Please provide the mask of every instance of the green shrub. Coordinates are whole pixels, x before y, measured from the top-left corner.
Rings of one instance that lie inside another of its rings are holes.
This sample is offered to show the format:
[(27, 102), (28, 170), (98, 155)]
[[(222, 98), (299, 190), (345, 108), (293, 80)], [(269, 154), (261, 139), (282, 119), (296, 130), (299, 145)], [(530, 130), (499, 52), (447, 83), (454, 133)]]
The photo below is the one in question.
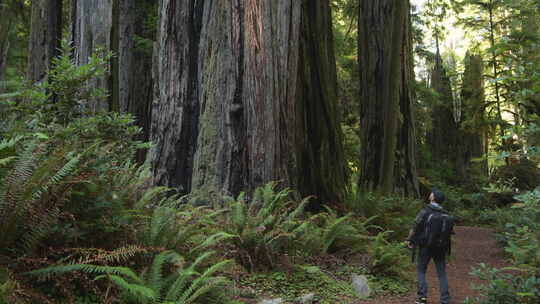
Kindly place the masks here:
[(365, 251), (371, 238), (368, 229), (373, 226), (369, 224), (375, 217), (365, 220), (357, 219), (353, 218), (351, 214), (341, 217), (338, 216), (336, 212), (331, 209), (327, 209), (326, 211), (312, 216), (303, 223), (302, 226), (295, 230), (298, 236), (302, 251), (311, 255), (319, 255), (333, 253), (342, 250), (347, 250), (352, 252), (359, 251)]
[(500, 167), (493, 173), (491, 178), (492, 182), (504, 181), (505, 180), (512, 180), (511, 187), (519, 189), (519, 191), (527, 191), (532, 190), (540, 184), (540, 169), (536, 163), (532, 161), (526, 159), (522, 159), (517, 163), (510, 164)]
[(369, 262), (369, 269), (371, 274), (378, 275), (382, 275), (390, 277), (397, 277), (405, 279), (410, 278), (409, 271), (412, 264), (410, 263), (411, 259), (408, 251), (402, 243), (392, 243), (387, 240), (387, 235), (392, 231), (386, 231), (380, 233), (376, 236), (371, 244), (371, 247), (369, 251), (371, 260)]
[[(188, 203), (183, 203), (175, 196), (167, 196), (168, 188), (162, 187), (157, 187), (148, 190), (137, 204), (139, 212), (135, 214), (140, 218), (138, 232), (139, 237), (137, 239), (141, 241), (143, 245), (153, 247), (164, 248), (187, 253), (188, 255), (195, 254), (199, 251), (215, 245), (224, 240), (233, 236), (224, 232), (214, 232), (217, 221), (217, 217), (224, 213), (225, 209), (219, 209), (215, 211), (211, 208), (202, 206), (196, 207)], [(163, 196), (158, 202), (151, 203), (152, 198)], [(147, 213), (144, 207), (152, 208)]]
[(228, 211), (225, 215), (225, 222), (222, 228), (224, 232), (231, 236), (229, 241), (237, 252), (236, 256), (238, 263), (252, 271), (275, 267), (277, 258), (288, 253), (294, 252), (294, 248), (298, 248), (298, 240), (296, 236), (296, 230), (302, 227), (304, 209), (310, 198), (305, 199), (298, 204), (290, 200), (290, 189), (277, 191), (275, 182), (256, 189), (250, 202), (246, 201), (244, 193), (240, 194), (236, 200), (230, 200)]
[(85, 85), (88, 81), (103, 74), (107, 65), (108, 55), (101, 56), (93, 55), (88, 65), (78, 66), (72, 62), (70, 49), (65, 41), (62, 55), (54, 60), (53, 67), (44, 83), (30, 86), (21, 85), (19, 91), (0, 95), (6, 115), (11, 123), (2, 127), (0, 150), (0, 176), (3, 180), (0, 189), (0, 228), (4, 233), (0, 236), (0, 249), (3, 254), (30, 253), (40, 246), (77, 246), (81, 240), (94, 245), (110, 242), (113, 233), (121, 230), (127, 223), (121, 212), (135, 200), (140, 191), (134, 190), (142, 184), (132, 182), (143, 177), (129, 161), (138, 149), (149, 147), (134, 139), (140, 131), (131, 116), (112, 113), (100, 113), (94, 116), (85, 116), (86, 103), (89, 99), (103, 97), (102, 93)]
[(468, 298), (464, 303), (471, 304), (499, 304), (516, 303), (531, 304), (540, 302), (540, 292), (538, 286), (540, 286), (540, 278), (535, 276), (509, 273), (506, 271), (511, 269), (500, 269), (490, 268), (484, 264), (480, 264), (471, 274), (476, 276), (487, 283), (486, 284), (474, 287), (481, 292), (482, 297), (472, 298)]
[(359, 192), (355, 194), (353, 193), (346, 203), (349, 209), (357, 215), (367, 218), (371, 218), (372, 227), (378, 227), (378, 230), (391, 230), (396, 232), (392, 236), (393, 239), (404, 239), (407, 235), (414, 221), (416, 215), (422, 207), (422, 203), (417, 200), (405, 198), (398, 196), (383, 196), (368, 192)]

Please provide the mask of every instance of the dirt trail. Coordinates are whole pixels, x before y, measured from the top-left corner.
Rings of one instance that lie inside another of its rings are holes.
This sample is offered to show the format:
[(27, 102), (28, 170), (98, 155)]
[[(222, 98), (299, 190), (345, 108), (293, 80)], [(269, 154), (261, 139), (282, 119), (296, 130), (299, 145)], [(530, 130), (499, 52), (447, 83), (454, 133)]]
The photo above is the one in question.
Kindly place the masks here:
[[(480, 263), (484, 263), (493, 267), (500, 267), (509, 266), (504, 262), (503, 252), (501, 248), (497, 246), (492, 230), (486, 228), (470, 227), (465, 227), (461, 226), (455, 228), (456, 235), (454, 236), (453, 257), (448, 263), (447, 270), (452, 300), (451, 304), (455, 304), (462, 303), (467, 296), (475, 296), (477, 292), (470, 288), (473, 283), (478, 284), (482, 282), (469, 274), (470, 270)], [(435, 268), (433, 262), (430, 262), (428, 270), (429, 295), (428, 304), (439, 304), (439, 288)], [(361, 301), (356, 304), (372, 303), (383, 304), (401, 304), (414, 303), (416, 295), (416, 289), (406, 296), (396, 297), (384, 297), (369, 301)]]

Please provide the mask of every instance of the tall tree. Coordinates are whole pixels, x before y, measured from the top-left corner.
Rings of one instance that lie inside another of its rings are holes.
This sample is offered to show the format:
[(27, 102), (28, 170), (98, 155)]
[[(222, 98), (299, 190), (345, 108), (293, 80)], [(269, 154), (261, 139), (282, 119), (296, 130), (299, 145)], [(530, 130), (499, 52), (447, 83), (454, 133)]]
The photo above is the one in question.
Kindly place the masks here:
[(408, 3), (407, 13), (403, 33), (404, 37), (403, 39), (401, 57), (402, 55), (402, 62), (399, 107), (401, 115), (396, 152), (395, 187), (400, 190), (407, 196), (419, 196), (419, 188), (417, 171), (416, 146), (417, 139), (416, 138), (414, 107), (416, 100), (416, 94), (413, 85), (415, 78), (413, 48), (412, 21), (410, 4)]
[(465, 17), (460, 18), (460, 22), (470, 29), (476, 30), (482, 34), (484, 39), (490, 47), (487, 50), (489, 54), (489, 64), (491, 72), (488, 76), (491, 80), (496, 115), (495, 119), (499, 126), (499, 136), (502, 143), (507, 125), (503, 118), (502, 112), (505, 102), (503, 86), (501, 84), (501, 76), (505, 73), (504, 66), (503, 53), (498, 45), (501, 40), (502, 32), (507, 25), (508, 17), (508, 11), (505, 4), (508, 0), (453, 0), (455, 8), (460, 12), (467, 12)]
[(182, 192), (203, 192), (211, 195), (224, 193), (235, 194), (242, 190), (249, 190), (271, 180), (282, 180), (285, 185), (295, 186), (304, 194), (317, 194), (323, 202), (337, 202), (341, 200), (346, 178), (336, 104), (336, 81), (329, 1), (263, 0), (201, 2), (192, 0), (178, 3), (171, 0), (161, 0), (160, 5), (160, 20), (156, 74), (156, 98), (154, 102), (151, 137), (155, 145), (152, 155), (155, 183), (176, 187)]
[[(118, 97), (113, 100), (112, 108), (123, 113), (130, 113), (135, 116), (137, 124), (142, 128), (143, 132), (141, 140), (147, 141), (149, 139), (151, 115), (151, 103), (153, 96), (152, 59), (153, 45), (155, 38), (155, 23), (157, 11), (157, 6), (154, 0), (117, 0), (117, 6), (113, 45), (116, 55), (116, 59), (113, 65), (113, 93)], [(144, 161), (145, 153), (141, 150), (138, 155), (138, 161)]]
[[(2, 16), (0, 19), (0, 82), (4, 80), (6, 70), (7, 66), (7, 58), (9, 47), (9, 38), (12, 27), (13, 21), (13, 15), (10, 9), (10, 3), (6, 0), (0, 0), (0, 16)], [(1, 84), (0, 89), (1, 91)]]
[[(92, 54), (99, 48), (106, 52), (113, 50), (113, 39), (112, 39), (115, 8), (113, 0), (73, 0), (72, 7), (72, 28), (71, 28), (75, 62), (80, 65), (87, 64)], [(115, 97), (113, 90), (113, 81), (110, 74), (108, 74), (88, 84), (94, 87), (110, 93), (110, 97), (108, 101), (98, 99), (89, 101), (89, 107), (91, 111), (110, 110), (112, 101)]]
[(31, 25), (31, 30), (28, 57), (28, 79), (34, 82), (43, 80), (50, 67), (51, 59), (58, 55), (59, 51), (62, 32), (62, 0), (36, 0), (32, 2)]
[[(143, 130), (142, 140), (148, 140), (149, 136), (153, 82), (152, 77), (152, 56), (154, 35), (155, 29), (150, 24), (154, 21), (157, 8), (153, 0), (73, 0), (72, 15), (72, 35), (75, 51), (75, 59), (78, 64), (83, 64), (87, 63), (92, 53), (99, 48), (103, 51), (113, 53), (108, 74), (88, 85), (108, 91), (108, 100), (96, 100), (90, 101), (90, 111), (111, 110), (134, 114), (137, 123)], [(144, 152), (137, 156), (141, 162), (144, 158)]]
[[(361, 92), (360, 96), (361, 142), (361, 168), (360, 185), (366, 190), (377, 190), (388, 194), (397, 186), (395, 169), (396, 165), (396, 151), (399, 135), (400, 139), (400, 151), (405, 152), (407, 160), (400, 166), (415, 166), (413, 158), (412, 141), (410, 137), (413, 133), (412, 114), (410, 110), (411, 97), (409, 89), (411, 72), (411, 67), (408, 63), (410, 47), (406, 45), (410, 42), (409, 5), (408, 1), (375, 0), (369, 0), (360, 2), (359, 11), (359, 34), (358, 45)], [(407, 179), (416, 179), (413, 167), (405, 169)], [(402, 115), (407, 116), (407, 120), (402, 127)]]
[[(485, 111), (486, 105), (484, 91), (484, 79), (483, 75), (484, 67), (481, 55), (468, 51), (465, 58), (465, 70), (463, 76), (463, 84), (461, 93), (462, 107), (462, 117), (460, 125), (461, 133), (460, 148), (461, 146), (461, 162), (460, 166), (466, 169), (472, 166), (471, 160), (474, 158), (483, 158), (487, 152), (486, 137), (486, 131), (487, 123), (485, 117)], [(487, 175), (487, 160), (480, 162), (481, 172)]]
[(441, 164), (445, 164), (450, 168), (457, 170), (458, 166), (459, 144), (458, 145), (459, 130), (458, 125), (455, 119), (454, 110), (454, 103), (450, 78), (443, 63), (440, 53), (437, 51), (435, 58), (435, 64), (431, 74), (431, 87), (437, 94), (437, 99), (432, 108), (432, 128), (428, 135), (428, 141), (430, 148), (433, 162)]

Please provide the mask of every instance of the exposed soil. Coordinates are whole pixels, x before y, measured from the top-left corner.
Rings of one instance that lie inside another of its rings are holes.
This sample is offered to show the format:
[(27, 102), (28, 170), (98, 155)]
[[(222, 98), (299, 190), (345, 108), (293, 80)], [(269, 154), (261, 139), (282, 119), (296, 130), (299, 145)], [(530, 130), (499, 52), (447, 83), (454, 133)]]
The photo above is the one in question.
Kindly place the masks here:
[[(478, 293), (471, 288), (471, 284), (479, 284), (483, 282), (468, 273), (481, 262), (493, 267), (501, 267), (508, 266), (505, 262), (502, 249), (496, 243), (492, 230), (485, 228), (460, 226), (455, 228), (456, 235), (454, 236), (453, 255), (447, 266), (447, 270), (452, 300), (451, 304), (455, 304), (462, 303), (466, 297), (473, 297)], [(428, 304), (439, 304), (439, 285), (433, 261), (428, 266), (428, 275), (429, 291)], [(416, 296), (416, 289), (406, 296), (392, 297), (383, 297), (368, 301), (360, 301), (355, 304), (373, 303), (382, 304), (399, 304), (414, 303)]]

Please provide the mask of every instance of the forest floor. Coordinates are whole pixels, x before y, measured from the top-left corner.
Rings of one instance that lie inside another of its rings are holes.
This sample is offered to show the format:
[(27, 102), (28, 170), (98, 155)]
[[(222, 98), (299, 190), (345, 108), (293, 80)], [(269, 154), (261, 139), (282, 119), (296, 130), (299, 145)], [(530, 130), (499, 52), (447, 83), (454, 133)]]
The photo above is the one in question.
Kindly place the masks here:
[[(496, 243), (494, 236), (493, 230), (486, 228), (458, 226), (455, 230), (456, 234), (453, 238), (454, 240), (452, 257), (447, 266), (447, 270), (452, 300), (452, 304), (462, 303), (468, 297), (473, 297), (477, 295), (477, 291), (473, 290), (471, 285), (483, 283), (479, 279), (469, 274), (472, 269), (480, 263), (484, 263), (490, 266), (498, 268), (508, 266), (504, 259), (503, 251)], [(379, 304), (401, 304), (414, 303), (416, 296), (415, 288), (410, 294), (402, 296), (389, 296), (381, 297), (367, 301), (360, 301), (354, 304), (376, 303)], [(428, 268), (428, 276), (429, 292), (428, 303), (439, 303), (439, 285), (434, 265), (431, 261)]]

